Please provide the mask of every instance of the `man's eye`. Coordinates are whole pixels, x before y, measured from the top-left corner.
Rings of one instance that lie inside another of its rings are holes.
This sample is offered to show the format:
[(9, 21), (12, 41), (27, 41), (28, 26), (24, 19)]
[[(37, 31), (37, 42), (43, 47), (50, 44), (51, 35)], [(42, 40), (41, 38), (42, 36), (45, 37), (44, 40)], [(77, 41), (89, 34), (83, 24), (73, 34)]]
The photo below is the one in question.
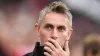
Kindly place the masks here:
[(45, 28), (48, 29), (52, 29), (54, 27), (51, 25), (46, 25)]
[(64, 31), (65, 29), (65, 27), (58, 27), (59, 32), (60, 31)]
[(51, 27), (49, 26), (47, 26), (44, 28), (51, 29)]

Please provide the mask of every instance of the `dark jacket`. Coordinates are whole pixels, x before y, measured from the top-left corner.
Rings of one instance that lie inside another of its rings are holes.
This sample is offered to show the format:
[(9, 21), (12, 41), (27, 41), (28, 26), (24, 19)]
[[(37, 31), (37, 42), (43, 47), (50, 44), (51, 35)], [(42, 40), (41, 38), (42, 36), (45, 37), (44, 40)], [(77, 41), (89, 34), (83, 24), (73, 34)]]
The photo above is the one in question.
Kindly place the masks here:
[(43, 52), (44, 53), (43, 47), (44, 49), (44, 46), (40, 46), (40, 43), (38, 42), (37, 41), (34, 51), (26, 54), (23, 56), (44, 56)]

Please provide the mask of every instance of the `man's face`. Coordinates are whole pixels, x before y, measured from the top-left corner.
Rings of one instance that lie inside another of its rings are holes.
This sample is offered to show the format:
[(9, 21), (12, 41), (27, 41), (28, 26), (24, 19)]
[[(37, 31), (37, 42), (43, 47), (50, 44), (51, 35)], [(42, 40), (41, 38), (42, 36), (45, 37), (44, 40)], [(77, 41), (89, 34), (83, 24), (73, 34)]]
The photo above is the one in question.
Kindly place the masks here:
[(52, 12), (50, 12), (46, 14), (41, 22), (40, 26), (36, 25), (35, 25), (39, 38), (40, 36), (40, 41), (41, 45), (44, 45), (46, 41), (47, 43), (48, 39), (53, 39), (59, 43), (61, 47), (63, 47), (66, 40), (69, 40), (70, 36), (71, 36), (72, 30), (69, 30), (68, 27), (68, 20), (66, 16), (65, 18), (65, 15), (58, 13)]

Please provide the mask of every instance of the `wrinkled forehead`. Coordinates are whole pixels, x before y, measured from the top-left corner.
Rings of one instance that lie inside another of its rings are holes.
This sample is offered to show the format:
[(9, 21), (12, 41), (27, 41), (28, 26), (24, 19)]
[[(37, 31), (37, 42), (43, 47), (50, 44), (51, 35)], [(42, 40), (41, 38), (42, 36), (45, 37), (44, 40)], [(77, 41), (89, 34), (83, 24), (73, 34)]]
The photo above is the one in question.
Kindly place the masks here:
[(47, 24), (46, 23), (57, 25), (66, 25), (67, 27), (68, 23), (68, 17), (66, 15), (59, 13), (51, 12), (47, 14), (43, 17), (41, 25), (43, 23)]

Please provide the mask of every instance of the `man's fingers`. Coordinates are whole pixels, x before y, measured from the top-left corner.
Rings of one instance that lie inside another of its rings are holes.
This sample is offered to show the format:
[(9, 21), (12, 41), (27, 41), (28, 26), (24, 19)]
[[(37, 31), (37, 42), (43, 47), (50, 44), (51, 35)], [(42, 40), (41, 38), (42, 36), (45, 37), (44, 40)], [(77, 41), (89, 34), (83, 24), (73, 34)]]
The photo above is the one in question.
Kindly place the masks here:
[(44, 52), (44, 55), (47, 56), (51, 56), (48, 52)]
[(56, 48), (61, 49), (62, 49), (60, 45), (57, 41), (53, 39), (49, 39), (48, 41), (52, 43)]
[(50, 54), (52, 53), (52, 51), (49, 47), (45, 46), (44, 49), (46, 51)]
[(50, 42), (46, 42), (45, 45), (46, 46), (50, 48), (52, 48), (50, 49), (54, 51), (55, 50), (55, 46), (51, 43)]

